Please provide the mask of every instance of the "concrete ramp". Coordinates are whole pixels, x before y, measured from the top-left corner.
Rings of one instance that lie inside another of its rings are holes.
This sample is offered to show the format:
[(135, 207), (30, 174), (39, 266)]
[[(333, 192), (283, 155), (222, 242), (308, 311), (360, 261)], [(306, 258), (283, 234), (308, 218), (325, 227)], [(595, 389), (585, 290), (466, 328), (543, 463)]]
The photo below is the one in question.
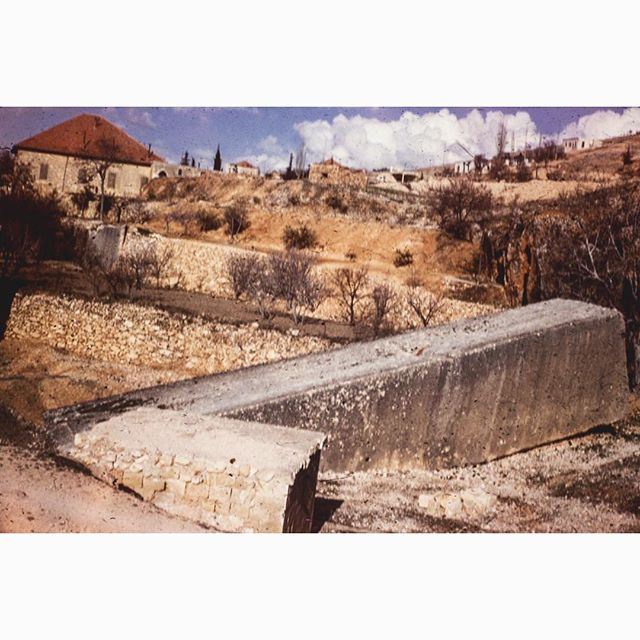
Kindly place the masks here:
[(139, 406), (179, 409), (206, 416), (221, 416), (319, 431), (329, 435), (329, 443), (323, 451), (322, 467), (335, 470), (433, 468), (479, 463), (586, 431), (618, 420), (625, 416), (628, 393), (623, 319), (617, 312), (577, 301), (553, 300), (485, 317), (348, 346), (323, 353), (158, 387), (52, 412), (47, 416), (53, 440), (59, 442), (117, 413)]

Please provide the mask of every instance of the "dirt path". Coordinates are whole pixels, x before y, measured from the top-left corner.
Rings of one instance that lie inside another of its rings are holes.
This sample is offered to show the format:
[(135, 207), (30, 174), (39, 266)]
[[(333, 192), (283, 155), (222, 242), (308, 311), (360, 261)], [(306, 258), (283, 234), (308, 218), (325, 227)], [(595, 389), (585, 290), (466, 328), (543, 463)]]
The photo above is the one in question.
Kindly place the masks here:
[(0, 532), (24, 533), (31, 532), (55, 532), (59, 533), (76, 532), (130, 533), (143, 532), (200, 532), (207, 531), (194, 523), (171, 517), (130, 494), (117, 490), (98, 480), (77, 470), (64, 467), (50, 459), (39, 458), (34, 454), (12, 446), (0, 446)]

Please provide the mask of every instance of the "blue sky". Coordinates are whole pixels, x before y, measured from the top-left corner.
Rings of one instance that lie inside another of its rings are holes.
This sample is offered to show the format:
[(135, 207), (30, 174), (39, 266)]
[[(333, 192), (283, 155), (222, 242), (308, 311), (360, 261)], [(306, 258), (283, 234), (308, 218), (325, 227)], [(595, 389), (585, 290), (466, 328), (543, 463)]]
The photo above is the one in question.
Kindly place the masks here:
[(304, 141), (307, 162), (331, 156), (351, 166), (374, 168), (381, 166), (426, 166), (466, 158), (466, 151), (491, 155), (497, 127), (504, 121), (516, 148), (536, 142), (543, 136), (580, 135), (586, 137), (606, 137), (640, 129), (640, 109), (632, 107), (572, 108), (564, 107), (542, 108), (513, 107), (467, 108), (436, 107), (378, 108), (257, 108), (149, 108), (143, 107), (67, 108), (25, 107), (21, 108), (0, 108), (0, 146), (8, 146), (79, 113), (96, 113), (104, 116), (171, 161), (177, 161), (185, 149), (204, 166), (211, 166), (216, 146), (220, 144), (223, 161), (250, 160), (264, 170), (285, 166), (290, 152), (296, 152)]

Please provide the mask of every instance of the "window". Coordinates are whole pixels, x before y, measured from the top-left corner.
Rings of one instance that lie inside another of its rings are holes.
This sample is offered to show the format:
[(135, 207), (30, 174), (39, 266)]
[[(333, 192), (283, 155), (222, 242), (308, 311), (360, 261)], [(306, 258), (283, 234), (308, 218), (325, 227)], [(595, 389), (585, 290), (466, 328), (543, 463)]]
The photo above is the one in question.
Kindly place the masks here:
[(87, 183), (88, 181), (88, 173), (86, 169), (81, 167), (78, 171), (78, 183), (83, 184)]
[(48, 178), (48, 168), (49, 170), (48, 164), (45, 163), (41, 163), (39, 169), (39, 180), (47, 180)]
[(143, 188), (148, 184), (150, 178), (143, 176), (140, 178), (140, 187)]
[(116, 174), (113, 172), (109, 172), (107, 176), (107, 188), (111, 189), (115, 189), (116, 185)]

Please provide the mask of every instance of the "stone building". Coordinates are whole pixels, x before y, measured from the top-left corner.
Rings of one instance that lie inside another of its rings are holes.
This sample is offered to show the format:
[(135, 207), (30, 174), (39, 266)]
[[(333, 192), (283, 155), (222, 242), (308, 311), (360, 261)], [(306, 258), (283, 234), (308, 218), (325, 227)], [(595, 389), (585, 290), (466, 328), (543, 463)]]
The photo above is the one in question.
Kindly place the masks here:
[(252, 176), (256, 177), (260, 175), (259, 169), (247, 161), (244, 160), (239, 162), (233, 163), (228, 163), (225, 169), (225, 173), (243, 175)]
[(324, 183), (355, 187), (360, 188), (365, 188), (367, 184), (367, 173), (363, 170), (356, 170), (346, 167), (331, 158), (320, 163), (311, 164), (309, 172), (309, 182)]
[(106, 169), (105, 192), (114, 195), (137, 195), (152, 177), (152, 164), (163, 163), (164, 159), (101, 116), (83, 114), (65, 121), (16, 144), (13, 149), (17, 160), (31, 166), (36, 183), (46, 189), (56, 190), (61, 193), (72, 193), (83, 189), (88, 182), (99, 188), (99, 178), (94, 174), (98, 165)]

